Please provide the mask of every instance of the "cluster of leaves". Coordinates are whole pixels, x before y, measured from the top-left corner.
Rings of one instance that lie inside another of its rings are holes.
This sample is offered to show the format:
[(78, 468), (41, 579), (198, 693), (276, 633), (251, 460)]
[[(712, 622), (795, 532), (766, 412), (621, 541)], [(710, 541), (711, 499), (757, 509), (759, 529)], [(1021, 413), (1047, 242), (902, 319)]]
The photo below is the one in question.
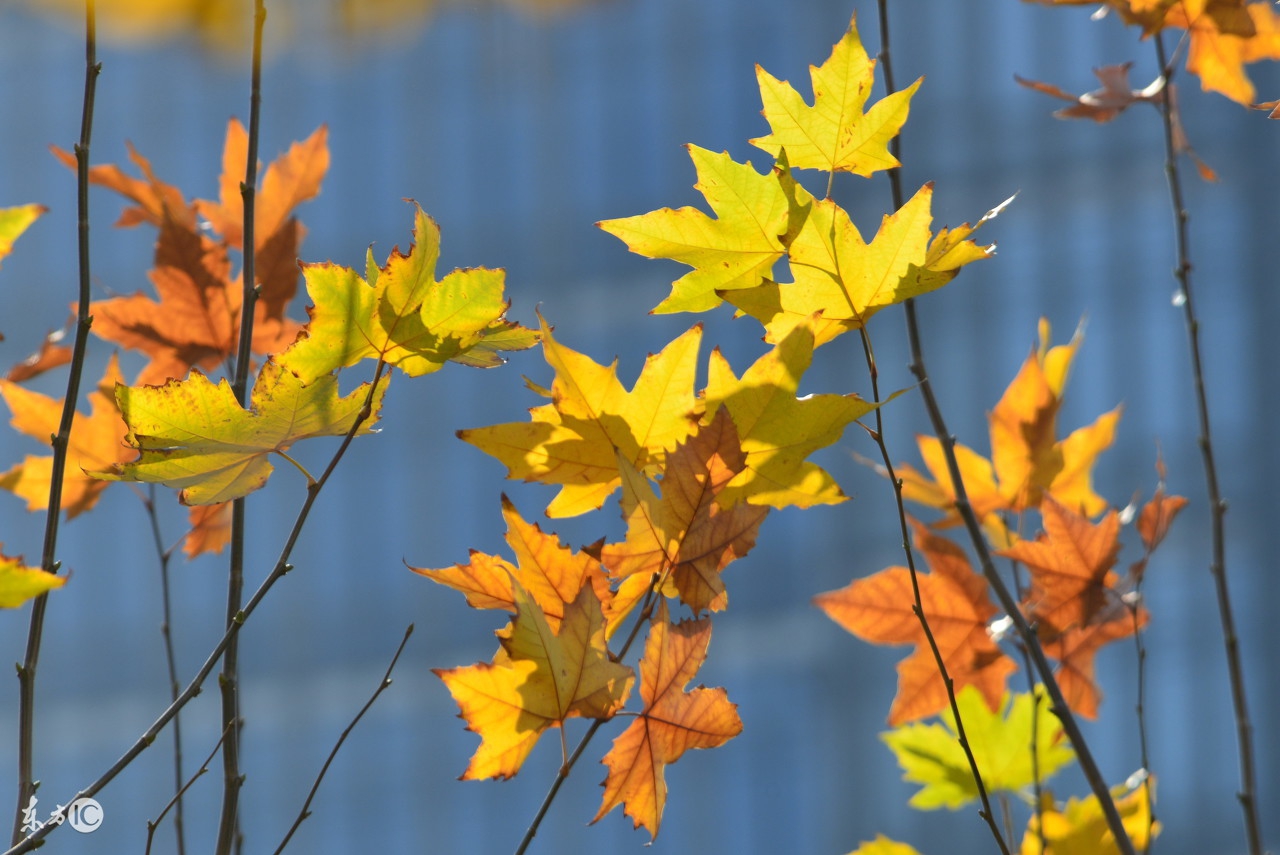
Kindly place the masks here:
[[(262, 358), (247, 409), (240, 405), (226, 377), (215, 383), (204, 372), (230, 368), (237, 350), (244, 288), (239, 271), (233, 275), (232, 253), (244, 251), (240, 178), (246, 170), (247, 134), (234, 118), (228, 125), (218, 200), (187, 200), (177, 188), (158, 179), (145, 157), (130, 149), (140, 179), (112, 165), (92, 167), (90, 181), (118, 192), (129, 201), (116, 225), (127, 228), (146, 223), (158, 229), (151, 277), (158, 299), (140, 293), (92, 302), (93, 330), (100, 338), (148, 357), (133, 385), (126, 385), (113, 355), (102, 380), (88, 396), (92, 413), (75, 415), (62, 494), (68, 518), (90, 510), (110, 481), (150, 482), (177, 488), (181, 502), (191, 506), (186, 556), (222, 550), (229, 538), (229, 502), (263, 486), (273, 470), (273, 455), (307, 471), (288, 451), (298, 440), (371, 432), (394, 365), (411, 377), (433, 372), (451, 361), (485, 368), (502, 364), (501, 352), (532, 347), (538, 334), (506, 320), (502, 270), (457, 270), (436, 281), (439, 227), (415, 205), (415, 243), (406, 254), (395, 248), (381, 267), (368, 255), (364, 276), (334, 263), (303, 265), (312, 305), (306, 325), (285, 315), (298, 286), (298, 248), (305, 232), (292, 211), (318, 193), (330, 160), (324, 127), (291, 148), (263, 171), (255, 202), (255, 291), (252, 352)], [(67, 362), (66, 349), (46, 343), (45, 350), (0, 380), (0, 392), (13, 413), (16, 430), (43, 440), (55, 431), (63, 403), (23, 388), (18, 382)], [(26, 500), (30, 511), (47, 508), (52, 458), (32, 455), (0, 476), (0, 485)], [(341, 397), (336, 373), (363, 360), (376, 361), (375, 378)], [(54, 151), (64, 162), (75, 163), (68, 153)]]

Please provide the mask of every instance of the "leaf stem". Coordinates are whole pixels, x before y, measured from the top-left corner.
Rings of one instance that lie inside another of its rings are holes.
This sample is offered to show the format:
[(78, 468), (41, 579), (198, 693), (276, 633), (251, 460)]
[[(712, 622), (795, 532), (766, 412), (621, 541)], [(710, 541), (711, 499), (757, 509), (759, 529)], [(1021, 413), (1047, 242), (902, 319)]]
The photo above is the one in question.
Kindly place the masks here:
[[(996, 569), (978, 519), (969, 502), (955, 452), (955, 439), (949, 432), (931, 383), (924, 358), (914, 299), (907, 299), (904, 306), (911, 359), (909, 369), (916, 378), (935, 434), (939, 440), (956, 496), (956, 507), (964, 523), (984, 574), (1001, 605), (1011, 619), (1030, 655), (1051, 699), (1053, 712), (1058, 716), (1075, 751), (1081, 770), (1098, 801), (1121, 855), (1135, 855), (1132, 843), (1124, 827), (1108, 787), (1054, 677), (1052, 669), (1037, 638)], [(877, 0), (881, 34), (880, 62), (888, 94), (895, 92), (889, 43), (887, 0)], [(899, 169), (887, 171), (896, 210), (902, 206), (903, 196)], [(899, 137), (894, 137), (890, 144), (895, 158), (901, 160)]]
[[(273, 568), (226, 629), (223, 636), (210, 652), (201, 667), (179, 695), (135, 742), (98, 778), (72, 796), (66, 803), (96, 795), (136, 759), (138, 755), (150, 745), (182, 708), (200, 693), (204, 682), (223, 657), (224, 652), (275, 584), (294, 568), (288, 562), (314, 505), (325, 485), (343, 458), (359, 429), (372, 415), (372, 402), (387, 365), (380, 359), (363, 407), (319, 478), (307, 487), (306, 496)], [(42, 845), (43, 839), (60, 825), (46, 823), (41, 829), (24, 838), (0, 855), (19, 855)]]
[(410, 624), (405, 631), (404, 635), (387, 668), (382, 679), (373, 693), (340, 735), (321, 768), (296, 818), (279, 845), (274, 851), (274, 855), (280, 855), (302, 823), (311, 815), (310, 807), (329, 768), (345, 741), (359, 722), (380, 696), (392, 684), (391, 675), (414, 629), (414, 625)]
[[(89, 162), (97, 79), (101, 69), (96, 57), (96, 0), (85, 0), (85, 77), (80, 134), (75, 150), (77, 169), (77, 186), (79, 291), (76, 330), (69, 376), (58, 431), (51, 439), (52, 455), (49, 495), (46, 513), (41, 569), (54, 574), (60, 569), (56, 556), (64, 476), (70, 439), (78, 400), (92, 318), (89, 314), (91, 283), (89, 231)], [(47, 600), (47, 594), (34, 598), (24, 661), (18, 668), (19, 688), (19, 715), (17, 804), (11, 841), (16, 843), (23, 839), (23, 815), (38, 786), (34, 776), (35, 687)]]
[(1200, 435), (1199, 439), (1211, 516), (1211, 561), (1209, 569), (1214, 582), (1227, 661), (1231, 695), (1235, 714), (1240, 772), (1240, 790), (1238, 794), (1250, 855), (1263, 855), (1262, 830), (1256, 804), (1255, 756), (1238, 638), (1229, 593), (1225, 557), (1225, 516), (1227, 505), (1220, 490), (1211, 431), (1209, 407), (1200, 346), (1200, 328), (1192, 291), (1189, 239), (1189, 214), (1184, 202), (1179, 168), (1170, 88), (1174, 67), (1167, 59), (1162, 34), (1157, 32), (1153, 39), (1157, 59), (1165, 84), (1159, 106), (1163, 124), (1165, 145), (1165, 169), (1174, 216), (1177, 259), (1174, 276), (1178, 284), (1187, 334)]

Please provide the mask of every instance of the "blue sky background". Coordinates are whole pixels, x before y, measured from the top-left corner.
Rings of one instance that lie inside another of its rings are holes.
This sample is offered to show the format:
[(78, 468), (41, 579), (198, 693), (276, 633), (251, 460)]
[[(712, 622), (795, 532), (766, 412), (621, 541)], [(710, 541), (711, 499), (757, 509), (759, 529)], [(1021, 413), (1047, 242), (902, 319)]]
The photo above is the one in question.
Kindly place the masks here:
[[(301, 19), (298, 37), (274, 45), (264, 76), (262, 154), (267, 160), (327, 122), (333, 159), (322, 195), (299, 211), (309, 231), (301, 257), (359, 266), (370, 243), (379, 258), (410, 239), (413, 197), (443, 228), (442, 267), (504, 266), (514, 318), (532, 324), (538, 306), (564, 342), (635, 379), (644, 358), (698, 320), (739, 370), (763, 351), (757, 326), (725, 315), (646, 317), (681, 268), (638, 258), (592, 224), (669, 205), (701, 204), (685, 142), (767, 164), (745, 140), (764, 133), (753, 63), (807, 90), (807, 65), (823, 61), (849, 21), (848, 2), (613, 0), (544, 21), (496, 7), (442, 10), (429, 26), (348, 43)], [(1003, 0), (951, 3), (893, 3), (896, 70), (902, 84), (924, 74), (903, 139), (907, 190), (933, 179), (938, 224), (972, 220), (1016, 190), (1019, 200), (985, 231), (1000, 252), (920, 304), (930, 370), (959, 440), (985, 451), (986, 415), (1032, 345), (1041, 314), (1063, 342), (1084, 315), (1089, 325), (1059, 424), (1067, 431), (1124, 402), (1119, 438), (1098, 466), (1097, 488), (1117, 506), (1153, 488), (1157, 442), (1170, 469), (1169, 486), (1192, 502), (1149, 572), (1149, 723), (1164, 855), (1241, 852), (1234, 731), (1208, 566), (1208, 529), (1181, 314), (1171, 305), (1173, 250), (1157, 114), (1139, 109), (1104, 127), (1052, 119), (1057, 103), (1015, 85), (1014, 73), (1081, 91), (1095, 87), (1090, 67), (1133, 60), (1135, 86), (1155, 77), (1153, 48), (1115, 20)], [(499, 494), (505, 490), (528, 518), (539, 518), (552, 490), (503, 481), (501, 465), (453, 437), (455, 429), (519, 420), (537, 401), (520, 379), (549, 382), (549, 369), (534, 350), (489, 373), (455, 367), (421, 380), (393, 379), (380, 436), (359, 440), (324, 494), (283, 581), (242, 634), (246, 851), (270, 851), (289, 825), (333, 741), (377, 683), (407, 623), (418, 626), (390, 688), (346, 744), (291, 852), (512, 851), (560, 763), (552, 737), (511, 782), (457, 783), (476, 742), (431, 669), (488, 659), (499, 620), (404, 569), (465, 561), (468, 549), (503, 551)], [(879, 740), (903, 649), (872, 648), (840, 630), (809, 605), (812, 596), (901, 561), (887, 485), (853, 459), (875, 449), (857, 428), (820, 457), (853, 499), (840, 507), (772, 514), (753, 553), (727, 573), (732, 607), (718, 619), (703, 683), (727, 686), (747, 729), (720, 750), (690, 755), (669, 770), (670, 800), (655, 852), (843, 853), (882, 832), (933, 854), (990, 847), (975, 811), (915, 813), (892, 757)], [(1260, 759), (1261, 812), (1274, 839), (1280, 808), (1275, 609), (1277, 356), (1274, 258), (1279, 126), (1186, 82), (1181, 99), (1191, 141), (1222, 178), (1211, 186), (1185, 171), (1208, 374), (1228, 516), (1229, 555)], [(60, 556), (74, 580), (51, 601), (40, 682), (39, 773), (43, 807), (98, 776), (162, 709), (167, 692), (159, 633), (158, 571), (140, 502), (121, 485), (89, 516), (64, 526)], [(46, 151), (77, 139), (84, 51), (77, 32), (0, 8), (0, 204), (40, 201), (52, 209), (20, 242), (0, 273), (0, 365), (18, 361), (64, 320), (74, 293), (74, 179)], [(188, 196), (214, 196), (227, 118), (248, 115), (247, 61), (182, 40), (142, 48), (103, 44), (93, 160), (123, 164), (127, 139)], [(146, 826), (171, 793), (167, 734), (99, 797), (108, 819), (91, 837), (59, 832), (56, 852), (142, 851)], [(540, 831), (534, 851), (636, 852), (648, 840), (617, 812), (585, 829), (598, 804), (607, 738), (590, 748)], [(1119, 644), (1102, 655), (1103, 719), (1085, 729), (1109, 779), (1118, 783), (1137, 768), (1133, 651)], [(192, 674), (222, 630), (224, 562), (205, 559), (173, 567), (180, 674)], [(154, 233), (111, 229), (121, 202), (103, 191), (93, 194), (95, 295), (145, 290)], [(250, 588), (268, 572), (304, 494), (302, 479), (283, 468), (250, 503)], [(856, 342), (842, 341), (822, 350), (801, 391), (869, 391)], [(872, 326), (886, 389), (909, 387), (900, 313), (887, 311)], [(835, 192), (866, 234), (889, 206), (887, 182), (842, 176)], [(187, 765), (192, 768), (217, 740), (218, 694), (210, 688), (183, 717)], [(38, 556), (43, 519), (0, 495), (0, 530), (7, 552)], [(916, 462), (912, 434), (928, 429), (917, 394), (886, 409), (894, 458)], [(220, 788), (215, 772), (192, 787), (187, 823), (194, 848), (208, 846)], [(574, 545), (622, 532), (615, 504), (592, 516), (545, 525)], [(26, 611), (0, 619), (0, 649), (22, 658)], [(0, 734), (16, 731), (16, 680), (0, 684)], [(30, 439), (1, 433), (0, 467), (40, 450)], [(866, 41), (875, 43), (874, 4), (857, 2)], [(1255, 72), (1263, 98), (1280, 91), (1274, 68)], [(89, 376), (99, 376), (111, 347), (94, 339)], [(1059, 795), (1086, 794), (1078, 775), (1054, 780)], [(318, 442), (299, 453), (321, 467), (332, 447)], [(167, 538), (182, 534), (181, 510), (165, 508)], [(0, 738), (0, 772), (14, 767), (11, 740)], [(58, 395), (62, 374), (36, 384)]]

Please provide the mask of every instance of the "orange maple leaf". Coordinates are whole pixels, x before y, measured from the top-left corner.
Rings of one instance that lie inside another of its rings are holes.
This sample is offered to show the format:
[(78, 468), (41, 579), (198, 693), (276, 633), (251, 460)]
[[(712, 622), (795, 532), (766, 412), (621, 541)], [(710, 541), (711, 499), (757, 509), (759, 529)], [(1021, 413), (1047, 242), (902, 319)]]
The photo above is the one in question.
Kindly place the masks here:
[[(231, 212), (230, 183), (238, 184), (244, 174), (243, 129), (234, 119), (229, 126), (220, 204), (204, 201), (188, 202), (176, 188), (157, 179), (148, 161), (130, 147), (130, 156), (146, 180), (132, 179), (116, 166), (97, 166), (90, 170), (90, 181), (117, 191), (135, 203), (124, 210), (117, 225), (127, 227), (149, 222), (159, 228), (152, 279), (159, 301), (140, 293), (93, 302), (90, 308), (96, 335), (147, 355), (151, 360), (138, 377), (138, 384), (157, 384), (184, 377), (193, 366), (211, 371), (236, 352), (243, 290), (238, 276), (232, 277), (229, 250), (241, 248), (240, 216)], [(329, 161), (323, 127), (267, 168), (255, 204), (262, 221), (257, 229), (255, 279), (261, 290), (255, 306), (252, 351), (266, 355), (282, 349), (296, 337), (300, 325), (284, 316), (285, 308), (296, 292), (298, 273), (295, 256), (304, 230), (289, 213), (298, 203), (314, 196)], [(216, 239), (200, 226), (200, 216), (220, 235)], [(65, 164), (74, 165), (72, 155), (54, 149)]]
[[(115, 385), (124, 381), (119, 370), (117, 358), (113, 355), (97, 388), (87, 396), (91, 407), (89, 416), (77, 411), (73, 420), (62, 487), (62, 506), (69, 520), (93, 507), (107, 484), (86, 474), (85, 470), (96, 470), (106, 468), (131, 456), (130, 450), (124, 443), (127, 427), (121, 417), (114, 396)], [(64, 402), (26, 389), (10, 380), (0, 380), (0, 392), (13, 414), (12, 425), (18, 431), (46, 443), (58, 430)], [(0, 488), (9, 490), (27, 501), (28, 511), (47, 509), (52, 471), (52, 456), (29, 456), (0, 476)]]
[(1164, 25), (1186, 28), (1190, 38), (1187, 60), (1187, 70), (1201, 78), (1202, 88), (1207, 91), (1216, 91), (1243, 105), (1251, 105), (1256, 99), (1256, 90), (1243, 68), (1247, 64), (1268, 59), (1280, 59), (1280, 19), (1269, 2), (1252, 3), (1199, 0), (1199, 2), (1178, 2), (1171, 7), (1164, 21)]
[(610, 718), (623, 706), (635, 677), (630, 668), (612, 661), (605, 644), (604, 621), (600, 603), (591, 585), (584, 585), (566, 611), (558, 632), (553, 632), (539, 604), (517, 583), (512, 583), (517, 616), (498, 635), (502, 646), (491, 662), (461, 668), (432, 670), (443, 680), (461, 709), (461, 716), (482, 741), (461, 779), (508, 778), (516, 774), (544, 730), (560, 726), (569, 717)]
[(1044, 531), (1035, 541), (1022, 540), (998, 554), (1023, 562), (1030, 572), (1032, 584), (1027, 596), (1030, 617), (1047, 630), (1058, 634), (1074, 626), (1086, 626), (1107, 605), (1112, 596), (1111, 585), (1116, 579), (1112, 571), (1119, 549), (1118, 535), (1120, 526), (1118, 515), (1113, 509), (1096, 525), (1051, 498), (1040, 504)]
[(215, 504), (191, 506), (188, 510), (188, 518), (191, 528), (185, 538), (183, 545), (183, 551), (188, 561), (202, 554), (218, 554), (230, 543), (232, 524), (231, 514), (232, 506), (229, 501)]
[(697, 614), (705, 610), (719, 611), (727, 606), (728, 597), (720, 574), (728, 564), (746, 554), (754, 545), (759, 527), (770, 508), (741, 502), (725, 510), (716, 499), (729, 481), (746, 467), (746, 459), (727, 408), (719, 408), (712, 420), (666, 456), (661, 484), (662, 496), (659, 500), (646, 479), (631, 467), (623, 466), (623, 511), (628, 523), (627, 540), (602, 547), (601, 560), (615, 578), (628, 577), (623, 586), (642, 596), (656, 580), (659, 587), (669, 579), (677, 595)]
[(507, 496), (502, 495), (502, 512), (507, 524), (506, 540), (517, 557), (514, 565), (501, 557), (472, 551), (469, 563), (441, 569), (409, 567), (412, 571), (463, 593), (472, 608), (517, 611), (516, 588), (525, 590), (540, 607), (552, 631), (558, 631), (567, 607), (575, 601), (583, 585), (590, 585), (607, 612), (611, 597), (608, 581), (598, 560), (584, 551), (572, 552), (553, 534), (544, 533), (537, 524), (530, 524), (523, 519)]
[[(916, 573), (924, 612), (956, 691), (971, 683), (980, 690), (992, 710), (997, 709), (1005, 689), (1007, 676), (1017, 667), (993, 641), (986, 626), (998, 610), (987, 597), (987, 581), (974, 571), (960, 547), (915, 522), (915, 545), (923, 554), (931, 572)], [(817, 596), (815, 602), (828, 616), (857, 637), (876, 644), (914, 644), (916, 650), (898, 665), (899, 687), (888, 716), (891, 727), (940, 712), (948, 703), (947, 692), (917, 615), (909, 569), (892, 567), (857, 581), (842, 589)]]
[(643, 825), (654, 838), (658, 834), (667, 794), (664, 769), (691, 749), (717, 748), (742, 731), (742, 722), (723, 688), (698, 687), (689, 692), (683, 689), (697, 673), (705, 659), (712, 629), (709, 617), (671, 624), (664, 599), (653, 617), (640, 666), (640, 693), (644, 707), (627, 729), (614, 740), (613, 745), (602, 761), (608, 768), (602, 804), (592, 822), (598, 821), (620, 803), (637, 828)]
[(1094, 659), (1099, 649), (1108, 643), (1135, 635), (1135, 630), (1146, 626), (1149, 620), (1149, 613), (1140, 607), (1135, 614), (1126, 608), (1111, 609), (1105, 618), (1083, 626), (1076, 626), (1040, 641), (1046, 656), (1058, 661), (1055, 677), (1068, 706), (1079, 715), (1096, 720), (1102, 694), (1094, 679)]

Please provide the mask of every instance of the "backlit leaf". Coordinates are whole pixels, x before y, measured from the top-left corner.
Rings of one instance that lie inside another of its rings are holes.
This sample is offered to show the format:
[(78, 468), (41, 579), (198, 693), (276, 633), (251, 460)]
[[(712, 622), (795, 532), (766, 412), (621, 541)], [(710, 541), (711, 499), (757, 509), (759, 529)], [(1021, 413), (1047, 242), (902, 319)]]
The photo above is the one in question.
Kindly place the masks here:
[(29, 204), (5, 208), (0, 208), (0, 261), (11, 253), (15, 241), (38, 217), (48, 210), (43, 206), (35, 204)]
[[(1120, 851), (1110, 830), (1096, 795), (1082, 799), (1070, 798), (1065, 805), (1056, 804), (1050, 792), (1043, 793), (1043, 811), (1032, 811), (1019, 855), (1119, 855)], [(1123, 825), (1135, 851), (1146, 851), (1152, 838), (1159, 834), (1161, 825), (1152, 818), (1150, 801), (1154, 798), (1143, 786), (1154, 788), (1154, 780), (1131, 790), (1118, 786), (1111, 791)], [(1043, 814), (1043, 831), (1040, 826)]]
[[(1028, 790), (1036, 780), (1036, 768), (1042, 782), (1075, 758), (1062, 732), (1062, 727), (1041, 687), (1037, 687), (1037, 694), (1021, 693), (1012, 697), (1006, 692), (997, 710), (990, 709), (978, 689), (970, 684), (957, 692), (957, 704), (966, 734), (987, 792)], [(965, 751), (959, 743), (955, 720), (949, 707), (942, 712), (942, 723), (909, 723), (881, 735), (904, 771), (904, 780), (923, 785), (911, 798), (910, 806), (923, 810), (945, 807), (953, 811), (980, 797)], [(1038, 767), (1033, 766), (1031, 751), (1033, 734)]]
[(0, 554), (0, 608), (12, 609), (20, 606), (30, 599), (62, 586), (66, 583), (68, 577), (52, 574), (38, 568), (25, 566), (21, 557), (13, 558)]
[(640, 693), (644, 707), (624, 732), (616, 738), (602, 762), (609, 768), (602, 804), (593, 821), (597, 821), (621, 803), (636, 827), (644, 826), (654, 838), (658, 835), (667, 795), (664, 768), (680, 759), (687, 750), (719, 747), (742, 731), (742, 722), (723, 688), (698, 687), (690, 691), (683, 690), (697, 673), (705, 659), (711, 633), (711, 619), (687, 620), (671, 625), (664, 599), (654, 614), (640, 667)]

